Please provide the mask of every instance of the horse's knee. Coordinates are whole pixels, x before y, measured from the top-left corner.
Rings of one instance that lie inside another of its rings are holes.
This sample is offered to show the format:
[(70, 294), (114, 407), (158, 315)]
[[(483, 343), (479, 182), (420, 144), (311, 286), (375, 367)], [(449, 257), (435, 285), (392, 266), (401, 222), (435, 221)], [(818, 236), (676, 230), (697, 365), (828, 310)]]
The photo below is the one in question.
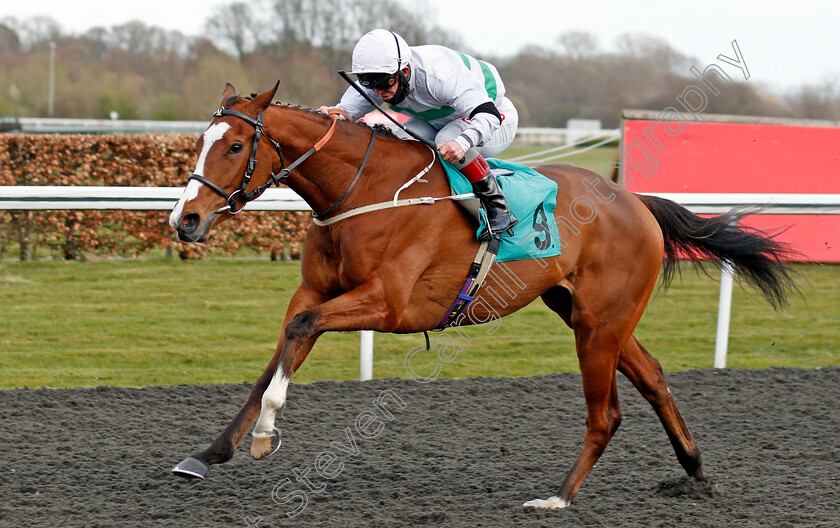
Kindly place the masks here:
[(287, 341), (308, 337), (312, 335), (317, 324), (318, 316), (313, 312), (309, 310), (306, 310), (296, 315), (289, 324), (285, 327), (285, 337)]

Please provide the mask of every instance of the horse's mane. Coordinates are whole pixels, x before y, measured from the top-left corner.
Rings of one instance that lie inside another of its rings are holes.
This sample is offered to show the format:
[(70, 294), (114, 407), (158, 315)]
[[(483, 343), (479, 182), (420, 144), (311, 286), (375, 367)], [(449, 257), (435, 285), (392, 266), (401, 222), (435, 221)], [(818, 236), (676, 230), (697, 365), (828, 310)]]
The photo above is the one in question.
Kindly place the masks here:
[[(348, 124), (359, 127), (372, 128), (376, 131), (378, 136), (393, 139), (404, 140), (393, 133), (392, 129), (386, 125), (382, 124), (376, 124), (372, 127), (362, 122), (347, 122)], [(324, 118), (328, 117), (314, 109), (308, 107), (304, 107), (300, 105), (294, 105), (290, 103), (284, 103), (277, 101), (272, 104), (276, 106), (304, 111)], [(245, 97), (238, 94), (230, 97), (226, 100), (223, 106), (227, 108), (233, 105), (240, 99), (244, 99), (251, 100), (257, 94), (254, 94), (250, 97)]]
[[(385, 137), (393, 139), (404, 139), (395, 135), (389, 126), (382, 124), (376, 124), (372, 126), (365, 124), (367, 123), (359, 122), (347, 121), (348, 124), (358, 127), (364, 127), (365, 130), (372, 128), (375, 130), (380, 137)], [(299, 106), (294, 106), (287, 103), (286, 107), (294, 107), (317, 115), (327, 117), (316, 110), (310, 108)], [(282, 105), (279, 102), (274, 104)]]

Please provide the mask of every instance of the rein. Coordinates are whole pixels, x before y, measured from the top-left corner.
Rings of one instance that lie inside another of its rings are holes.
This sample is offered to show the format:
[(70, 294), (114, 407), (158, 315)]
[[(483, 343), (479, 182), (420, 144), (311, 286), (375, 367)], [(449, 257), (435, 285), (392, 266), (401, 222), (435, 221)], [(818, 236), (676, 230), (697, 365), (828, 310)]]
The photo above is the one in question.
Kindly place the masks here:
[(316, 214), (313, 209), (312, 215), (315, 220), (321, 220), (331, 214), (348, 195), (358, 181), (366, 165), (370, 155), (378, 132), (373, 128), (371, 139), (361, 164), (354, 178), (349, 186), (343, 194), (326, 210), (322, 213)]
[(439, 201), (448, 200), (463, 200), (474, 199), (475, 195), (471, 193), (441, 197), (436, 197), (428, 196), (415, 198), (399, 199), (399, 195), (402, 191), (418, 181), (426, 182), (421, 178), (432, 169), (436, 160), (436, 152), (432, 149), (432, 158), (431, 162), (412, 178), (397, 190), (392, 200), (385, 202), (381, 202), (358, 207), (349, 210), (326, 220), (321, 219), (323, 215), (313, 215), (313, 220), (316, 225), (323, 227), (328, 226), (351, 217), (376, 211), (407, 206), (422, 205), (432, 205)]
[[(216, 211), (216, 214), (227, 213), (234, 215), (240, 212), (248, 202), (254, 200), (273, 184), (279, 186), (280, 182), (288, 177), (290, 172), (322, 148), (331, 138), (335, 130), (339, 113), (349, 118), (345, 112), (337, 109), (331, 109), (329, 113), (332, 118), (331, 126), (325, 135), (311, 148), (286, 168), (281, 144), (263, 132), (263, 115), (262, 111), (255, 119), (243, 113), (227, 109), (223, 107), (214, 112), (213, 117), (236, 117), (253, 126), (255, 131), (252, 143), (252, 148), (244, 176), (239, 188), (231, 193), (227, 193), (221, 186), (201, 175), (192, 173), (187, 180), (194, 180), (206, 186), (224, 198), (226, 202), (225, 206)], [(257, 164), (256, 155), (261, 135), (265, 137), (274, 147), (281, 161), (281, 169), (278, 173), (270, 172), (268, 181), (249, 192), (245, 191), (252, 178)], [(361, 167), (350, 188), (356, 183), (367, 160), (376, 134), (374, 133)], [(332, 211), (349, 192), (349, 188), (342, 197), (327, 212)], [(239, 208), (235, 207), (241, 200), (242, 204)]]
[[(256, 119), (243, 113), (227, 109), (223, 107), (214, 112), (213, 117), (235, 117), (244, 121), (255, 128), (251, 151), (246, 170), (239, 188), (231, 193), (227, 193), (221, 186), (201, 175), (193, 173), (187, 179), (198, 181), (225, 199), (226, 204), (214, 214), (228, 213), (234, 216), (242, 211), (247, 203), (259, 197), (265, 190), (273, 185), (279, 186), (282, 180), (288, 178), (290, 172), (322, 148), (332, 138), (340, 114), (349, 120), (349, 116), (342, 110), (335, 108), (328, 110), (333, 122), (328, 131), (317, 143), (299, 158), (286, 167), (281, 144), (263, 132), (263, 113), (258, 114)], [(371, 138), (363, 159), (353, 180), (343, 194), (329, 207), (323, 213), (312, 213), (313, 221), (317, 226), (327, 226), (353, 216), (390, 208), (418, 205), (430, 205), (442, 200), (461, 200), (474, 198), (473, 194), (439, 197), (424, 197), (399, 200), (398, 197), (400, 192), (417, 181), (430, 171), (436, 159), (436, 152), (432, 149), (432, 161), (423, 169), (396, 192), (392, 201), (377, 203), (355, 208), (331, 218), (326, 219), (344, 200), (358, 182), (371, 154), (377, 133), (373, 128)], [(256, 156), (261, 135), (265, 137), (274, 147), (281, 161), (281, 169), (278, 173), (270, 172), (267, 182), (250, 191), (246, 190), (253, 176), (257, 163)], [(237, 208), (239, 201), (241, 206)]]

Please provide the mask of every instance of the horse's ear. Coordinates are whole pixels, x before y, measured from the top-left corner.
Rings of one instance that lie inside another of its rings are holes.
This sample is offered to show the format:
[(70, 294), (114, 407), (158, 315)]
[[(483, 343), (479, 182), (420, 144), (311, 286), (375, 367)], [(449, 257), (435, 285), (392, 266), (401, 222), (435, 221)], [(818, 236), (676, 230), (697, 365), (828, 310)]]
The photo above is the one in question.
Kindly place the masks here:
[(255, 97), (251, 103), (256, 113), (264, 111), (271, 103), (278, 89), (279, 85), (279, 79), (273, 88), (273, 89), (267, 91), (260, 94)]
[(226, 83), (226, 86), (222, 94), (220, 106), (223, 107), (228, 99), (236, 94), (234, 86), (230, 83)]

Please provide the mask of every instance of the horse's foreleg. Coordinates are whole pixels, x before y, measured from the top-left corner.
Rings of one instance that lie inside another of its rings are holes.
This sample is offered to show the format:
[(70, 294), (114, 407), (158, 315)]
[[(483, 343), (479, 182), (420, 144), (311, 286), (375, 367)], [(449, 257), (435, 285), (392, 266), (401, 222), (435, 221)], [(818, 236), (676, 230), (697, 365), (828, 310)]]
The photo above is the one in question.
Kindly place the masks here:
[(275, 452), (280, 447), (280, 432), (275, 426), (276, 415), (285, 404), (288, 385), (292, 376), (314, 346), (317, 336), (302, 340), (290, 341), (285, 335), (279, 340), (275, 357), (278, 361), (270, 363), (264, 374), (270, 380), (263, 385), (259, 405), (254, 407), (254, 416), (239, 433), (243, 436), (252, 423), (257, 422), (252, 433), (251, 455), (258, 460), (264, 458)]
[(633, 336), (622, 349), (619, 357), (618, 370), (628, 378), (642, 395), (652, 406), (664, 427), (678, 458), (688, 475), (699, 481), (707, 480), (702, 472), (700, 451), (681, 415), (666, 381), (660, 365)]
[(621, 415), (618, 401), (615, 372), (618, 353), (614, 337), (602, 330), (596, 331), (577, 327), (575, 334), (585, 399), (587, 406), (586, 430), (582, 449), (572, 467), (564, 479), (556, 495), (546, 499), (534, 499), (523, 504), (527, 507), (546, 508), (563, 508), (569, 505), (592, 468), (605, 449), (621, 422)]
[[(182, 476), (204, 478), (209, 470), (210, 465), (228, 461), (260, 414), (268, 392), (271, 407), (285, 401), (285, 390), (289, 375), (283, 384), (283, 375), (277, 376), (282, 354), (285, 348), (285, 336), (281, 336), (272, 359), (252, 389), (244, 405), (226, 428), (207, 449), (189, 457), (173, 468), (173, 472)], [(321, 298), (301, 287), (294, 294), (287, 310), (284, 328), (300, 312), (319, 303)], [(302, 343), (301, 351), (304, 358), (315, 341), (314, 337), (305, 349), (307, 343)], [(267, 431), (274, 432), (273, 421)], [(268, 438), (269, 445), (273, 438)], [(275, 439), (279, 442), (279, 436)]]
[(386, 302), (380, 282), (373, 280), (351, 291), (324, 303), (299, 312), (285, 327), (284, 338), (278, 346), (279, 362), (274, 366), (272, 375), (262, 395), (260, 410), (252, 436), (251, 455), (258, 459), (268, 456), (279, 447), (279, 433), (274, 425), (277, 413), (285, 403), (287, 388), (291, 377), (306, 357), (317, 339), (323, 332), (367, 329), (388, 331), (395, 320), (394, 303)]

